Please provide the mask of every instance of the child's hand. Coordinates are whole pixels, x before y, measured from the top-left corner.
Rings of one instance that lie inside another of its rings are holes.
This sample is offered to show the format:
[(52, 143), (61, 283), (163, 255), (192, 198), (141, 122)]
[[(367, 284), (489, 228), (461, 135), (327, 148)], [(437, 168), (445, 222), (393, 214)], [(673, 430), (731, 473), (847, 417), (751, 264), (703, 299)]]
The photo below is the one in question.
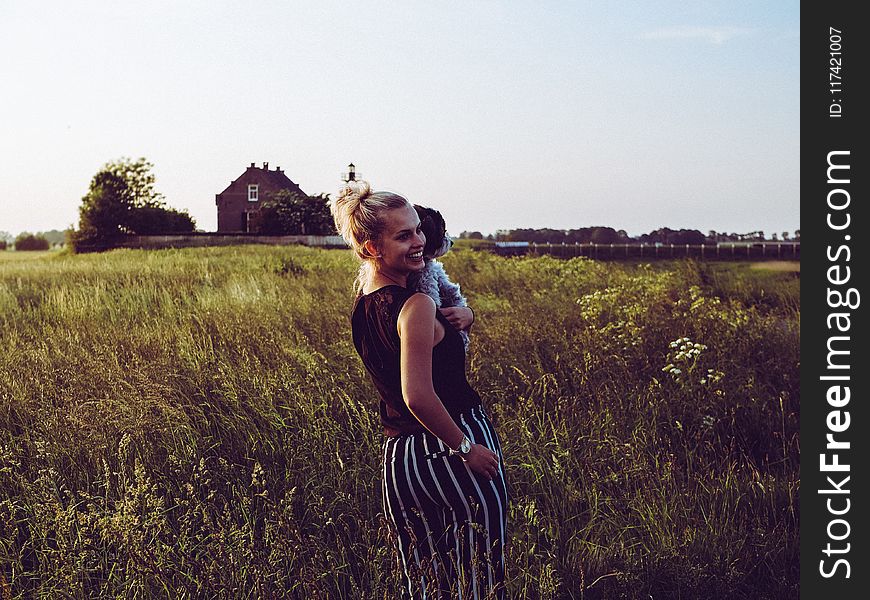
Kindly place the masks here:
[(459, 330), (465, 330), (469, 328), (473, 322), (474, 318), (473, 311), (467, 307), (450, 307), (438, 309), (455, 328)]

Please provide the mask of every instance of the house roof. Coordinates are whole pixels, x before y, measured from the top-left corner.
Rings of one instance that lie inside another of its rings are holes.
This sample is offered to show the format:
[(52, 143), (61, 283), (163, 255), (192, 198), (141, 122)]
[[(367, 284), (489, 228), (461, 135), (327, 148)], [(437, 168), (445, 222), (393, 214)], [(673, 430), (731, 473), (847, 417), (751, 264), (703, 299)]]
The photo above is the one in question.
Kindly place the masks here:
[(264, 163), (264, 168), (255, 167), (253, 162), (243, 174), (238, 177), (226, 188), (218, 195), (228, 192), (238, 181), (242, 177), (251, 173), (256, 178), (258, 183), (269, 184), (277, 188), (290, 189), (298, 192), (304, 194), (301, 188), (287, 176), (285, 172), (278, 167), (274, 170), (269, 170), (268, 163)]

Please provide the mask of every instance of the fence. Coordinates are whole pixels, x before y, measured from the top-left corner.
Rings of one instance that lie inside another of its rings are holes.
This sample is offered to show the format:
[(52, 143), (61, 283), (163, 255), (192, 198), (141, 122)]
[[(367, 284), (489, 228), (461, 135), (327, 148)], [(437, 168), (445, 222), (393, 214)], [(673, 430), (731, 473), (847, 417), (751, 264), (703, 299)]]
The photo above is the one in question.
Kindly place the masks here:
[(503, 256), (512, 256), (529, 254), (536, 255), (544, 254), (566, 258), (581, 256), (602, 260), (637, 259), (647, 260), (664, 259), (689, 258), (704, 260), (800, 260), (800, 242), (757, 242), (751, 243), (741, 242), (725, 243), (699, 245), (685, 244), (580, 244), (550, 244), (530, 243), (526, 245), (509, 245), (492, 247), (492, 251)]

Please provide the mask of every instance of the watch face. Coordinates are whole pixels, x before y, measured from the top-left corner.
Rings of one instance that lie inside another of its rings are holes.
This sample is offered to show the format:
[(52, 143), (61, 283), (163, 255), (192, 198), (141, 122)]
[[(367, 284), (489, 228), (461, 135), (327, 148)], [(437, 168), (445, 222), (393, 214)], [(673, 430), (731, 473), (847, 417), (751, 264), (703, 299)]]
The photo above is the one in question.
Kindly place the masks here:
[(470, 452), (471, 446), (470, 440), (466, 437), (465, 437), (461, 443), (459, 449), (459, 451), (463, 454), (467, 454)]

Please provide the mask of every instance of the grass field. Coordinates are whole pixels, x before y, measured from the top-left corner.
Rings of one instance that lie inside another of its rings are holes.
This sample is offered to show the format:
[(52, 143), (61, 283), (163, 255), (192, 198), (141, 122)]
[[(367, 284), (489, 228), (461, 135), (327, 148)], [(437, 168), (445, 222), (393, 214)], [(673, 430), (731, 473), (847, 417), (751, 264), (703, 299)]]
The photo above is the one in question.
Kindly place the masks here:
[[(355, 265), (349, 251), (250, 246), (153, 251), (120, 250), (94, 255), (0, 253), (0, 598), (395, 598), (399, 586), (396, 559), (382, 518), (379, 485), (380, 443), (374, 391), (352, 346), (348, 321)], [(799, 271), (755, 269), (748, 263), (599, 263), (587, 259), (505, 258), (461, 249), (445, 257), (446, 270), (462, 285), (477, 316), (469, 358), (469, 379), (483, 397), (504, 442), (510, 495), (508, 585), (515, 598), (795, 598), (798, 590), (799, 470)]]

